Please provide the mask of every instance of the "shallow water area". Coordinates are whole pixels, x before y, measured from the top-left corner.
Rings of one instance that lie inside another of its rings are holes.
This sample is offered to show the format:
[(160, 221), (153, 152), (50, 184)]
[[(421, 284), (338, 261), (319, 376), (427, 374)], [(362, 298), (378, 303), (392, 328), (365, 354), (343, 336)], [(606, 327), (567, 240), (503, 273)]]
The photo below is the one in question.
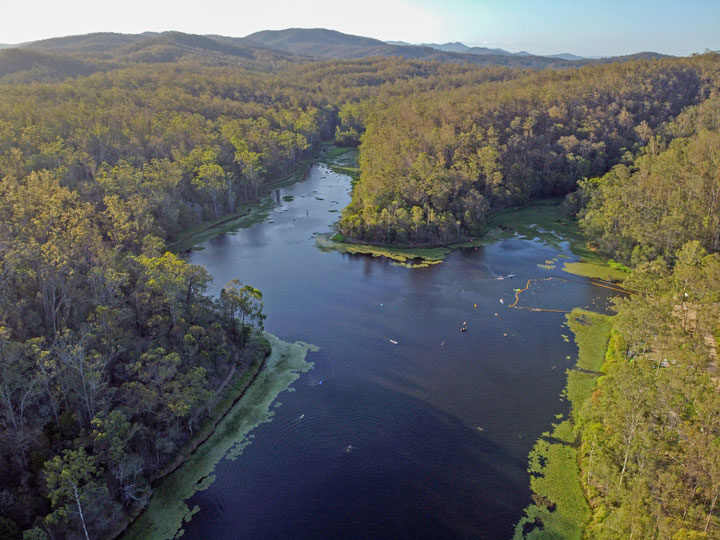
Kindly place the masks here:
[(276, 205), (266, 222), (206, 241), (189, 256), (192, 263), (204, 265), (214, 277), (214, 293), (234, 277), (263, 291), (267, 330), (286, 341), (306, 341), (320, 347), (307, 358), (316, 366), (293, 383), (294, 392), (281, 393), (272, 421), (258, 426), (239, 459), (221, 461), (214, 470), (215, 482), (185, 502), (200, 509), (184, 527), (187, 539), (422, 539), (508, 539), (530, 498), (527, 456), (536, 438), (569, 408), (559, 396), (565, 384), (565, 369), (574, 365), (575, 345), (565, 340), (564, 313), (511, 309), (517, 288), (524, 288), (528, 279), (536, 280), (520, 297), (519, 306), (568, 311), (576, 306), (603, 311), (612, 292), (545, 263), (561, 255), (575, 259), (563, 243), (559, 249), (536, 241), (511, 238), (486, 246), (456, 250), (441, 264), (412, 269), (394, 265), (386, 259), (318, 250), (314, 235), (330, 232), (338, 211), (350, 202), (350, 178), (318, 165), (312, 167), (304, 181), (275, 192)]

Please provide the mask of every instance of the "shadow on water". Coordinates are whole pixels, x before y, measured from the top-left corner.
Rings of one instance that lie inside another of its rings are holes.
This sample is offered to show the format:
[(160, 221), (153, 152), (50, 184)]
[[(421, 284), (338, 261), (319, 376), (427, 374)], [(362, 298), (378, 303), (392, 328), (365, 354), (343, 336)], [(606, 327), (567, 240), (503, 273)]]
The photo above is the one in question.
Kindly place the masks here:
[[(362, 413), (354, 417), (343, 414), (308, 414), (293, 427), (287, 418), (257, 429), (257, 437), (239, 462), (225, 462), (218, 466), (216, 488), (196, 495), (189, 502), (190, 506), (198, 504), (203, 511), (185, 527), (185, 539), (218, 538), (250, 539), (263, 538), (324, 539), (346, 538), (365, 539), (389, 538), (448, 539), (507, 537), (508, 524), (517, 518), (517, 507), (527, 501), (530, 494), (525, 473), (525, 459), (508, 460), (504, 448), (482, 432), (468, 428), (458, 419), (411, 396), (365, 386), (343, 389), (342, 396), (314, 387), (316, 396), (305, 397), (305, 410), (317, 400), (320, 410), (324, 400), (343, 399), (346, 408), (363, 408)], [(283, 456), (270, 471), (259, 466), (269, 455)], [(242, 516), (237, 527), (228, 528), (226, 515)], [(291, 436), (278, 436), (287, 429)], [(368, 393), (376, 398), (368, 404)]]

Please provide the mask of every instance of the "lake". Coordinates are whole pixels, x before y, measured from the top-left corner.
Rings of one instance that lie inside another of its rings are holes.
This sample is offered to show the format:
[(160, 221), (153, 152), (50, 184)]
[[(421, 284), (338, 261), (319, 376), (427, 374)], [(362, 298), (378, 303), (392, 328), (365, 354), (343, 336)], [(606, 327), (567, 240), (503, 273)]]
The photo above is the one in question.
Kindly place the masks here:
[(561, 271), (562, 257), (555, 269), (538, 266), (560, 255), (575, 260), (564, 242), (559, 249), (537, 240), (507, 239), (485, 246), (454, 251), (442, 264), (413, 269), (395, 265), (386, 259), (319, 250), (315, 234), (329, 232), (350, 199), (350, 178), (315, 164), (304, 181), (275, 192), (277, 204), (266, 222), (207, 240), (189, 255), (190, 262), (205, 266), (214, 277), (213, 294), (234, 277), (263, 291), (267, 330), (286, 341), (302, 340), (320, 347), (307, 355), (315, 366), (278, 397), (272, 421), (259, 426), (239, 459), (220, 461), (212, 484), (186, 502), (200, 509), (185, 526), (184, 538), (199, 540), (340, 539), (508, 539), (530, 498), (527, 456), (535, 440), (555, 422), (555, 414), (568, 413), (568, 403), (559, 397), (566, 382), (565, 369), (574, 366), (576, 351), (562, 313), (510, 309), (517, 288), (523, 288), (528, 279), (540, 278), (519, 298), (522, 306), (561, 310), (583, 307), (604, 311), (611, 291)]

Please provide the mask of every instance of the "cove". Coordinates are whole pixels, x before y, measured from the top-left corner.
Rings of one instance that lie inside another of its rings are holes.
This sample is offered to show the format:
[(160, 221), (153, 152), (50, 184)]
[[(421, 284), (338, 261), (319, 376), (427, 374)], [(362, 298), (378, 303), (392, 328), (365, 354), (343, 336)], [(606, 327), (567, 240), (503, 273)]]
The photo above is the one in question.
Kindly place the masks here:
[[(276, 191), (267, 221), (204, 241), (190, 256), (191, 263), (204, 265), (214, 277), (214, 294), (233, 277), (262, 290), (267, 317), (266, 330), (286, 341), (312, 342), (319, 348), (307, 356), (315, 368), (300, 376), (272, 407), (272, 422), (258, 423), (237, 459), (219, 458), (210, 479), (182, 503), (190, 512), (182, 539), (383, 539), (509, 539), (531, 497), (526, 459), (536, 439), (551, 425), (557, 414), (568, 414), (569, 405), (560, 397), (577, 348), (566, 336), (564, 312), (578, 306), (603, 312), (613, 291), (561, 271), (563, 261), (577, 260), (563, 240), (549, 244), (539, 239), (503, 238), (487, 245), (453, 251), (441, 264), (409, 269), (386, 259), (319, 249), (317, 234), (327, 234), (350, 199), (350, 178), (321, 165), (312, 166), (304, 181)], [(534, 285), (520, 295), (520, 305), (557, 311), (510, 310), (519, 289), (532, 279)]]

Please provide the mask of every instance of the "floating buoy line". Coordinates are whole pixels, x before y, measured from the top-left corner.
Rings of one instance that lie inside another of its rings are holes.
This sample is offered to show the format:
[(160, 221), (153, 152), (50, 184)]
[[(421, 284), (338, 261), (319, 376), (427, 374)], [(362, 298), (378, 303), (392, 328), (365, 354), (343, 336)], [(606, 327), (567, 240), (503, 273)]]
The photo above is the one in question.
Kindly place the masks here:
[(515, 289), (515, 301), (513, 304), (508, 306), (509, 308), (529, 310), (539, 312), (546, 312), (569, 313), (571, 311), (543, 308), (518, 306), (520, 294), (530, 288), (532, 282), (556, 280), (568, 283), (579, 283), (590, 284), (626, 294), (633, 294), (632, 291), (625, 289), (610, 282), (606, 282), (601, 280), (587, 280), (589, 281), (572, 280), (554, 277), (548, 277), (546, 278), (534, 278), (528, 279), (525, 287), (521, 289)]

